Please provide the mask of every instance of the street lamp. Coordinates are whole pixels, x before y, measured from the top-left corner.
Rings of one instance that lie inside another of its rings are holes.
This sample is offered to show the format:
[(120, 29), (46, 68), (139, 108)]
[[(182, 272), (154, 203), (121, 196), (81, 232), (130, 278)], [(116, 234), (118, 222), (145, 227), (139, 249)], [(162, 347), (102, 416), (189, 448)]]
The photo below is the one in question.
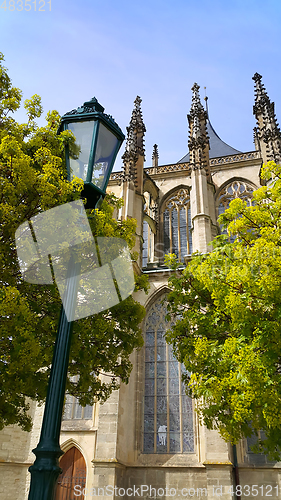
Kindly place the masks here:
[[(98, 102), (95, 97), (81, 107), (67, 113), (62, 117), (59, 131), (70, 130), (74, 133), (79, 150), (75, 158), (71, 157), (70, 151), (66, 147), (66, 162), (69, 180), (75, 175), (84, 181), (83, 197), (87, 198), (86, 208), (94, 208), (99, 200), (104, 197), (109, 178), (119, 149), (125, 137), (121, 130), (112, 117), (103, 113), (104, 109)], [(53, 500), (57, 479), (61, 471), (59, 464), (59, 458), (63, 453), (59, 445), (59, 440), (66, 382), (73, 323), (68, 321), (62, 305), (55, 345), (41, 432), (39, 443), (33, 451), (36, 457), (34, 464), (29, 469), (31, 476), (31, 482), (28, 500)], [(67, 300), (74, 308), (76, 299), (75, 287), (69, 287), (65, 290)]]
[(69, 153), (69, 147), (66, 148), (66, 163), (69, 181), (75, 176), (84, 181), (84, 187), (83, 194), (87, 200), (86, 208), (94, 208), (100, 197), (104, 197), (109, 178), (119, 149), (125, 137), (117, 124), (111, 116), (104, 114), (104, 109), (98, 102), (96, 98), (93, 98), (81, 107), (67, 113), (62, 117), (61, 122), (60, 130), (71, 130), (76, 138), (76, 143), (80, 148), (78, 158), (73, 158)]

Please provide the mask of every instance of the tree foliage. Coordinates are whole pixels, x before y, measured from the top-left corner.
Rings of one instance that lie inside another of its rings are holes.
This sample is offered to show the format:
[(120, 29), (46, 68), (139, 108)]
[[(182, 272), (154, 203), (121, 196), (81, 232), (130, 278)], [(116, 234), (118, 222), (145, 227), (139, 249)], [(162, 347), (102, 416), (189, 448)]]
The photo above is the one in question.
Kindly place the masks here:
[[(31, 428), (28, 398), (42, 402), (45, 398), (61, 303), (56, 285), (33, 285), (22, 280), (15, 247), (15, 232), (19, 225), (40, 212), (61, 204), (80, 198), (82, 183), (78, 178), (69, 183), (66, 179), (66, 170), (64, 160), (64, 150), (66, 143), (74, 156), (77, 152), (74, 135), (68, 130), (57, 134), (60, 117), (57, 111), (47, 113), (46, 126), (40, 127), (34, 121), (42, 115), (41, 99), (37, 94), (23, 103), (27, 113), (27, 123), (20, 124), (10, 115), (21, 106), (22, 92), (13, 86), (3, 63), (4, 58), (0, 52), (0, 316), (1, 320), (0, 341), (0, 429), (9, 424), (19, 424), (25, 431)], [(144, 308), (130, 297), (109, 310), (100, 313), (94, 316), (79, 320), (74, 323), (67, 387), (68, 392), (77, 397), (82, 406), (98, 400), (104, 401), (114, 389), (118, 387), (120, 381), (127, 382), (131, 368), (129, 357), (133, 350), (143, 345), (139, 324), (144, 316)], [(113, 211), (122, 202), (110, 196), (99, 209), (91, 211), (90, 223), (94, 236), (114, 236), (124, 238), (132, 250), (137, 221), (131, 220), (120, 222), (113, 219)], [(102, 371), (110, 374), (107, 383), (102, 383), (99, 375)], [(147, 285), (136, 278), (136, 286), (141, 288)]]
[(171, 342), (180, 361), (184, 363), (189, 373), (185, 377), (187, 391), (196, 401), (197, 410), (203, 423), (209, 428), (217, 428), (224, 439), (236, 443), (241, 438), (263, 430), (265, 436), (254, 451), (263, 450), (275, 459), (280, 458), (281, 448), (281, 235), (281, 167), (270, 162), (262, 168), (261, 177), (269, 183), (253, 193), (253, 206), (247, 206), (246, 202), (240, 199), (233, 200), (228, 209), (219, 218), (219, 223), (225, 226), (229, 235), (236, 236), (232, 244), (227, 235), (220, 235), (213, 242), (213, 251), (204, 255), (196, 253), (183, 271), (176, 270), (177, 266), (175, 256), (169, 256), (169, 263), (176, 269), (169, 282), (172, 290), (168, 297), (168, 309), (176, 324), (166, 339)]

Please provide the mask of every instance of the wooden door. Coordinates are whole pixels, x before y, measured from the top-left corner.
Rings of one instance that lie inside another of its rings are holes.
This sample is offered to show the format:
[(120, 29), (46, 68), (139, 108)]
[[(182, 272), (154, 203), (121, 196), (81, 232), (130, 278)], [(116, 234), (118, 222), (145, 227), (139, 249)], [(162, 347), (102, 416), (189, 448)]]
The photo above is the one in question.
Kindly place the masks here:
[[(77, 448), (73, 446), (73, 447), (66, 452), (60, 461), (60, 466), (63, 471), (59, 477), (56, 491), (55, 500), (73, 500), (75, 499), (84, 500), (84, 496), (82, 492), (86, 482), (86, 464), (82, 454)], [(75, 485), (76, 489), (74, 490)]]

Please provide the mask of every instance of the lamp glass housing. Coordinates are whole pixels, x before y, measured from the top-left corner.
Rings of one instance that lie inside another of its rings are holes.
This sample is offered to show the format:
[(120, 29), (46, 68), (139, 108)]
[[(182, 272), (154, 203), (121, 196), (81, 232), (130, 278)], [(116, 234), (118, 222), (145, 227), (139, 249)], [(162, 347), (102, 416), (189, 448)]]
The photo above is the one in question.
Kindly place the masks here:
[(111, 171), (111, 166), (115, 159), (115, 153), (116, 149), (119, 145), (119, 142), (116, 136), (101, 123), (99, 123), (99, 128), (97, 142), (95, 150), (95, 157), (90, 182), (99, 187), (103, 191), (107, 183), (107, 179)]
[(76, 176), (81, 179), (85, 182), (87, 179), (88, 168), (93, 134), (96, 122), (94, 121), (81, 121), (79, 122), (72, 122), (68, 124), (68, 129), (72, 131), (75, 136), (76, 140), (76, 144), (80, 147), (80, 153), (78, 159), (75, 159), (69, 155), (69, 171), (70, 180), (72, 180), (74, 176)]
[(80, 150), (78, 158), (74, 158), (69, 155), (69, 178), (71, 181), (75, 175), (84, 181), (84, 183), (91, 184), (103, 191), (106, 189), (108, 179), (112, 169), (116, 154), (120, 146), (120, 140), (102, 123), (97, 120), (83, 121), (71, 122), (67, 124), (67, 128), (72, 131), (76, 138), (76, 143)]
[(104, 109), (94, 96), (90, 101), (85, 102), (83, 106), (69, 112), (62, 117), (60, 126), (58, 132), (65, 130), (71, 130), (76, 139), (76, 144), (79, 148), (76, 158), (71, 153), (70, 148), (66, 145), (66, 163), (68, 178), (70, 181), (75, 176), (81, 179), (84, 183), (84, 188), (81, 195), (87, 198), (86, 208), (94, 208), (99, 199), (104, 197), (106, 193), (106, 189), (113, 166), (118, 152), (125, 137), (122, 131), (115, 121), (111, 116), (104, 113)]

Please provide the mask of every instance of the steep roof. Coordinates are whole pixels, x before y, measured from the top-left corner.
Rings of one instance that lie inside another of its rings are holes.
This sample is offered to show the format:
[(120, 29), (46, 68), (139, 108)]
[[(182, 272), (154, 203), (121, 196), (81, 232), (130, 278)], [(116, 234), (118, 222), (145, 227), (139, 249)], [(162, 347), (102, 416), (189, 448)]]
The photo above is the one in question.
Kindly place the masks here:
[[(210, 158), (214, 158), (224, 156), (240, 153), (242, 152), (233, 148), (220, 139), (220, 138), (215, 131), (212, 126), (208, 117), (207, 122), (207, 131), (209, 138), (210, 145), (209, 156)], [(188, 152), (182, 159), (176, 163), (184, 163), (190, 161), (190, 155)]]

